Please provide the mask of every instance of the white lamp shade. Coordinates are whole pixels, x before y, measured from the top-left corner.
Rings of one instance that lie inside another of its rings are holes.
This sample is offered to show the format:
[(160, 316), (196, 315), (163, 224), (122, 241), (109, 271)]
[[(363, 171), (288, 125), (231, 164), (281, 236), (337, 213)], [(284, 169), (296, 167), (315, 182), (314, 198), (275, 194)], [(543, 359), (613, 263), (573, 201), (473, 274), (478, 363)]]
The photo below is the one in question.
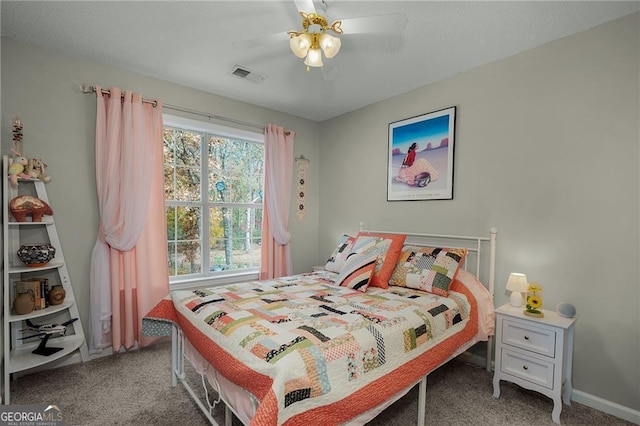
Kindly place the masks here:
[(526, 275), (522, 273), (510, 273), (506, 286), (507, 290), (512, 292), (510, 298), (510, 304), (517, 307), (522, 306), (523, 299), (522, 294), (528, 290), (528, 283)]
[(323, 66), (321, 49), (317, 48), (313, 48), (309, 49), (308, 54), (304, 62), (305, 65), (315, 67), (321, 67)]
[(324, 53), (327, 58), (331, 58), (335, 56), (339, 52), (341, 45), (341, 40), (326, 33), (323, 33), (320, 37), (319, 43)]
[(311, 37), (307, 33), (301, 34), (290, 39), (290, 47), (292, 51), (297, 57), (302, 58), (306, 57), (311, 44)]

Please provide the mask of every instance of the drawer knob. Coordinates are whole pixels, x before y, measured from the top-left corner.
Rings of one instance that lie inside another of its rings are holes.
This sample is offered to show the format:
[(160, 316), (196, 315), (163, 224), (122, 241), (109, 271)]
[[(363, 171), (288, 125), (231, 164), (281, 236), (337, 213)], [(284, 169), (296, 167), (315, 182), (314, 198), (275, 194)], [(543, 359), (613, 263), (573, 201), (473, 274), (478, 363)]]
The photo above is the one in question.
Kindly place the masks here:
[(525, 370), (528, 370), (528, 366), (527, 365), (523, 365), (523, 367), (521, 367)]
[(529, 340), (530, 339), (528, 335), (525, 335), (524, 338), (525, 340)]

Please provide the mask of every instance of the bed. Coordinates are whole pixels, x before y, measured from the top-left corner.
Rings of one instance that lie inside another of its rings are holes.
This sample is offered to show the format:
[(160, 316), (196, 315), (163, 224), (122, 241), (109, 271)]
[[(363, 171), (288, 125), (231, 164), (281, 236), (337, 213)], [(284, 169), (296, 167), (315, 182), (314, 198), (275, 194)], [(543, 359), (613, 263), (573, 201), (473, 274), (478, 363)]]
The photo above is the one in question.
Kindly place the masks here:
[[(418, 425), (424, 425), (427, 375), (432, 371), (482, 341), (487, 341), (486, 368), (490, 369), (494, 318), (493, 307), (496, 231), (493, 227), (487, 236), (476, 237), (367, 230), (362, 229), (354, 236), (342, 235), (325, 266), (312, 272), (274, 279), (172, 292), (142, 319), (146, 336), (172, 335), (172, 384), (182, 383), (212, 424), (217, 424), (211, 413), (219, 402), (225, 405), (225, 424), (231, 425), (232, 412), (246, 425), (343, 424), (365, 424), (419, 383)], [(202, 377), (207, 392), (201, 399), (185, 378), (185, 365), (188, 361)]]

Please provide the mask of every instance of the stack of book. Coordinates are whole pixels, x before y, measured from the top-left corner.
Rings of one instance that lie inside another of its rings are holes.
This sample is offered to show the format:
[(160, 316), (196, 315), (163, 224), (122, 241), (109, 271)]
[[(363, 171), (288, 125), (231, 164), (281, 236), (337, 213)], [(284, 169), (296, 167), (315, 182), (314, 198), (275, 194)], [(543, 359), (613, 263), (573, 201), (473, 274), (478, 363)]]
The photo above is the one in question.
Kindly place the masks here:
[(35, 305), (34, 311), (46, 308), (49, 304), (47, 295), (49, 290), (48, 278), (29, 278), (31, 279), (16, 281), (16, 295), (24, 293), (32, 292), (34, 297)]

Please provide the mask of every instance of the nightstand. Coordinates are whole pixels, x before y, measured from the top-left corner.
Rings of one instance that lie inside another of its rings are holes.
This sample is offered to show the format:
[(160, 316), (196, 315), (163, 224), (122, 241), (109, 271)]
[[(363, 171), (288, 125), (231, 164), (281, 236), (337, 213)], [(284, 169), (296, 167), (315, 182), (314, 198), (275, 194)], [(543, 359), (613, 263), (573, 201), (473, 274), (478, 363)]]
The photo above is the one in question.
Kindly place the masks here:
[[(565, 318), (552, 311), (544, 310), (544, 318), (529, 317), (523, 313), (524, 307), (516, 307), (506, 304), (496, 309), (496, 330), (495, 369), (493, 381), (494, 397), (500, 398), (500, 380), (505, 380), (516, 384), (524, 388), (539, 392), (551, 398), (554, 403), (552, 418), (555, 423), (560, 424), (560, 415), (563, 403), (569, 406), (572, 392), (572, 362), (575, 318)], [(564, 383), (564, 393), (561, 391)]]

